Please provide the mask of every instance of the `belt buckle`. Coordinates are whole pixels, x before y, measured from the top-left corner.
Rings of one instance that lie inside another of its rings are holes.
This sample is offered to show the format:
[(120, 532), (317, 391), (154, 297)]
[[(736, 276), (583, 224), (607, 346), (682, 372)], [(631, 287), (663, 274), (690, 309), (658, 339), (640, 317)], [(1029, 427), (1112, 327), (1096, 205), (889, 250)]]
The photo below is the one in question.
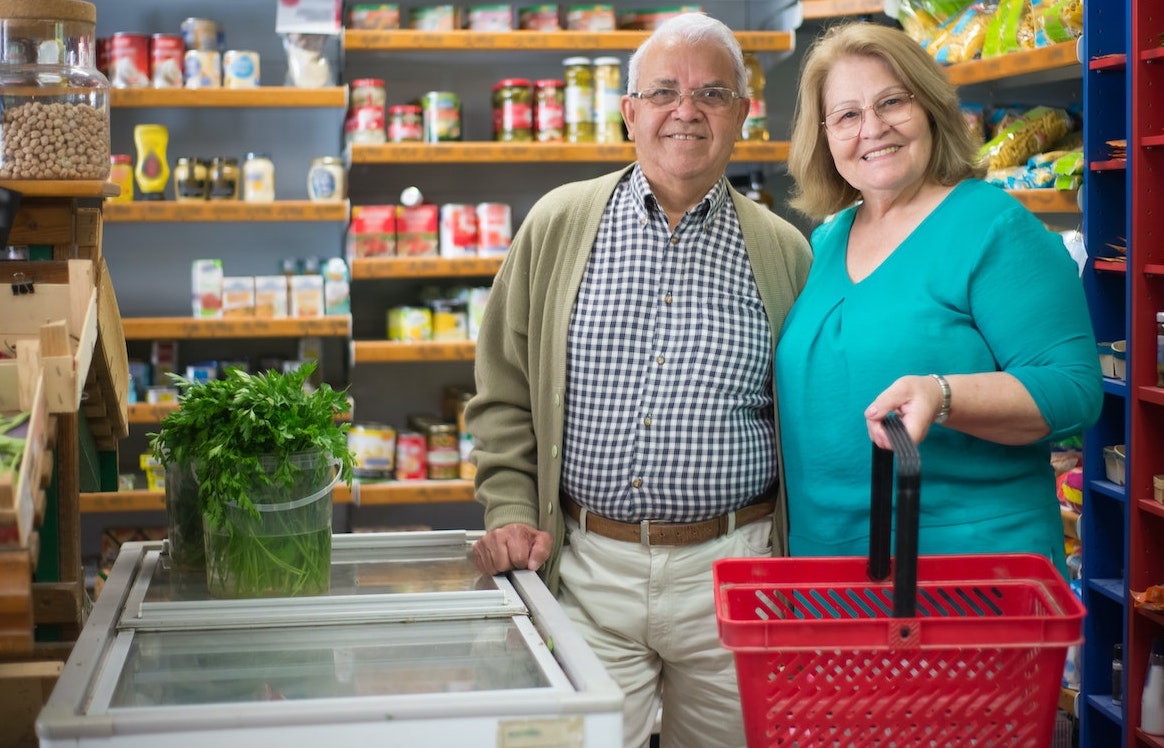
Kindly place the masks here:
[(640, 543), (645, 546), (650, 547), (650, 521), (645, 519), (640, 521)]

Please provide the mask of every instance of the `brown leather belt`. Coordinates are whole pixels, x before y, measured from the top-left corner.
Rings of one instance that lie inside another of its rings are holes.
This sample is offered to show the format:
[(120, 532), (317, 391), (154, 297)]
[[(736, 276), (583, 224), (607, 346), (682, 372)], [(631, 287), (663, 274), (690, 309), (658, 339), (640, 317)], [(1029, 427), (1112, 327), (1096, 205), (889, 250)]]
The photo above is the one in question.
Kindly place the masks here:
[(644, 520), (639, 523), (618, 521), (601, 516), (584, 509), (567, 494), (561, 493), (561, 502), (568, 516), (577, 521), (584, 531), (621, 541), (663, 546), (683, 546), (709, 541), (727, 534), (739, 528), (770, 516), (774, 513), (776, 488), (772, 487), (750, 504), (726, 514), (703, 521), (687, 523), (675, 523)]

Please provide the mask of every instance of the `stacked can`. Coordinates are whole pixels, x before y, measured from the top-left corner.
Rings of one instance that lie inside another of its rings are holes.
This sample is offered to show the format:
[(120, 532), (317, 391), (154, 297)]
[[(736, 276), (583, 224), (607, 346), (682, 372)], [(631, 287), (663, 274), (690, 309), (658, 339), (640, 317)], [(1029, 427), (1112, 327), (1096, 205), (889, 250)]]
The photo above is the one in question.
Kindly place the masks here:
[(184, 61), (184, 83), (186, 88), (217, 88), (222, 86), (222, 66), (221, 51), (222, 33), (221, 26), (215, 21), (203, 18), (188, 18), (180, 24), (185, 48)]
[(150, 60), (151, 80), (153, 88), (182, 88), (184, 84), (184, 63), (185, 43), (182, 36), (177, 34), (154, 33), (151, 38), (150, 45)]
[(349, 109), (346, 116), (344, 128), (346, 145), (357, 144), (374, 144), (386, 142), (385, 114), (386, 92), (384, 80), (374, 78), (363, 78), (351, 81), (349, 95)]

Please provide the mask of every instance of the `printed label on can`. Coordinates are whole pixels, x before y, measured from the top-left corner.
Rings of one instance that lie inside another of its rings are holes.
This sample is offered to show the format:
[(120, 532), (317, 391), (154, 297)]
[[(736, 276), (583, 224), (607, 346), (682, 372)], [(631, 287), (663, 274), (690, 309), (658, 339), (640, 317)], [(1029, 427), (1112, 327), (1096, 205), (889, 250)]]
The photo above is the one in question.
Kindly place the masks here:
[(252, 88), (260, 85), (260, 58), (258, 52), (239, 50), (228, 50), (223, 56), (223, 85), (227, 88)]
[(462, 257), (477, 254), (478, 230), (476, 210), (473, 205), (463, 204), (444, 204), (440, 210), (440, 255), (444, 257)]
[(210, 88), (221, 88), (221, 57), (217, 51), (195, 50), (188, 50), (185, 54), (185, 87), (189, 89)]
[(113, 35), (110, 41), (110, 84), (116, 88), (130, 88), (149, 87), (151, 82), (149, 72), (149, 39), (145, 34), (119, 33)]
[(483, 255), (502, 254), (508, 250), (512, 238), (511, 217), (510, 205), (503, 203), (479, 203), (476, 209), (478, 232), (478, 252)]
[(424, 480), (428, 477), (427, 456), (427, 440), (424, 434), (414, 432), (401, 432), (397, 437), (396, 467), (395, 474), (397, 480)]
[(426, 93), (422, 100), (424, 142), (460, 141), (462, 137), (460, 99), (455, 93), (440, 91)]
[(349, 449), (355, 454), (355, 465), (352, 472), (356, 477), (378, 478), (390, 478), (395, 474), (396, 451), (396, 433), (393, 428), (382, 424), (353, 425), (347, 439)]
[(153, 88), (182, 88), (184, 83), (184, 52), (185, 46), (181, 35), (163, 34), (154, 34), (151, 39), (151, 75)]

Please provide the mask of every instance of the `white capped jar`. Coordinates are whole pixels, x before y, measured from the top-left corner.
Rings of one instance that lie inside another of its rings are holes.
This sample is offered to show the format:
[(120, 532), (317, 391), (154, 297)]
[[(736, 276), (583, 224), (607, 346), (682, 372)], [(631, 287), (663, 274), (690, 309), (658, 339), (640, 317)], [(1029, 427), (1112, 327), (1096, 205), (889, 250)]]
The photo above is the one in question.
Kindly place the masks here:
[(320, 157), (313, 160), (309, 170), (307, 183), (308, 193), (311, 200), (321, 202), (340, 201), (344, 199), (346, 192), (346, 171), (343, 161), (336, 157)]
[(243, 182), (243, 200), (253, 202), (270, 202), (275, 200), (274, 177), (274, 166), (269, 154), (252, 152), (247, 154), (242, 170)]

